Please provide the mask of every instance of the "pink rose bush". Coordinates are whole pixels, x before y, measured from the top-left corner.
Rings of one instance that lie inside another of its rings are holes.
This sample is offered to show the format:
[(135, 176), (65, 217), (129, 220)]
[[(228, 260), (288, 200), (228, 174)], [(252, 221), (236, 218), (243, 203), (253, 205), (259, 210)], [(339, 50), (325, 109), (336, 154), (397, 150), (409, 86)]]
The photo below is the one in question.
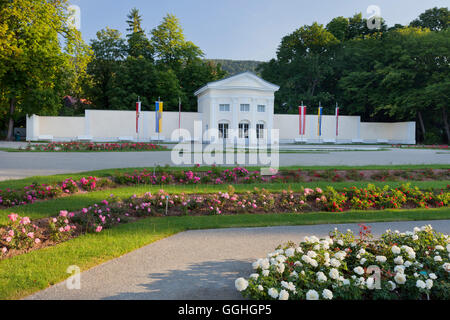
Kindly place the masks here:
[(291, 243), (279, 247), (265, 257), (257, 260), (252, 265), (254, 272), (247, 278), (238, 278), (235, 282), (236, 289), (246, 298), (268, 300), (450, 300), (449, 286), (450, 274), (450, 237), (434, 231), (430, 226), (416, 227), (413, 231), (402, 233), (388, 230), (378, 239), (374, 239), (365, 225), (359, 240), (350, 230), (345, 233), (335, 230), (327, 237), (319, 239), (316, 235), (307, 237), (299, 244)]
[(40, 230), (40, 228), (31, 222), (31, 220), (27, 217), (21, 217), (15, 213), (11, 213), (8, 217), (10, 221), (9, 223), (3, 232), (0, 232), (0, 248), (2, 248), (3, 254), (7, 252), (11, 249), (27, 249), (31, 247), (35, 244), (40, 243), (40, 240), (37, 236), (37, 234)]

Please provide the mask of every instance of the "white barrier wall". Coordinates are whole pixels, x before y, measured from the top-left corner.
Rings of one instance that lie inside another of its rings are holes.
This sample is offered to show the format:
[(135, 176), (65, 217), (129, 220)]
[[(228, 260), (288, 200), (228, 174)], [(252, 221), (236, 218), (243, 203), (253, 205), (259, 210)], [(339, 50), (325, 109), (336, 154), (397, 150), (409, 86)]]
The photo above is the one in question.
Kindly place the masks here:
[(85, 117), (54, 117), (48, 116), (42, 117), (34, 115), (30, 117), (27, 117), (27, 140), (40, 140), (40, 137), (52, 136), (56, 140), (71, 140), (78, 136), (84, 135), (85, 129)]
[(327, 142), (323, 140), (336, 140), (342, 142), (352, 142), (352, 139), (359, 139), (359, 134), (360, 116), (339, 116), (338, 135), (336, 137), (336, 120), (335, 116), (322, 115), (322, 133), (320, 137), (318, 135), (318, 117), (315, 115), (307, 115), (306, 118), (305, 135), (301, 137), (299, 130), (300, 120), (298, 115), (274, 114), (274, 129), (279, 129), (280, 137), (280, 141), (284, 141), (288, 142), (294, 140), (300, 141), (303, 140), (309, 142)]
[(361, 123), (361, 137), (364, 141), (369, 142), (376, 142), (380, 140), (387, 140), (391, 143), (415, 144), (415, 122), (382, 123)]
[[(306, 136), (299, 135), (299, 115), (290, 115), (274, 114), (273, 119), (273, 128), (279, 130), (280, 142), (295, 142), (322, 143), (326, 142), (349, 143), (354, 142), (375, 143), (379, 142), (409, 144), (415, 144), (415, 122), (383, 123), (362, 123), (359, 116), (339, 116), (339, 134), (336, 138), (336, 116), (322, 116), (322, 133), (320, 140), (317, 134), (318, 122), (318, 115), (306, 115)], [(136, 115), (135, 111), (86, 110), (85, 117), (44, 117), (33, 115), (27, 118), (27, 141), (45, 140), (64, 141), (81, 140), (104, 141), (115, 141), (128, 139), (138, 140), (136, 132)], [(155, 132), (155, 111), (146, 111), (141, 113), (139, 121), (139, 141), (157, 140), (159, 134)], [(178, 128), (179, 112), (163, 112), (162, 131), (159, 135), (160, 140), (170, 141), (172, 133)], [(194, 121), (202, 121), (202, 112), (181, 112), (181, 128), (188, 130), (194, 138)]]

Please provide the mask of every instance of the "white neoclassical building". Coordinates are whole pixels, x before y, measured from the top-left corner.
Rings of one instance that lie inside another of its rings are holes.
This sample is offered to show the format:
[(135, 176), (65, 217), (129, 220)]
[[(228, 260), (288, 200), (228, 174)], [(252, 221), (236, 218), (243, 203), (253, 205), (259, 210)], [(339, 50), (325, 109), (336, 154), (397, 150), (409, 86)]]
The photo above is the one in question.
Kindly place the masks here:
[(280, 87), (264, 80), (250, 72), (245, 72), (221, 80), (209, 83), (194, 93), (198, 99), (198, 112), (202, 114), (202, 120), (203, 132), (207, 132), (207, 140), (212, 143), (225, 139), (232, 142), (237, 138), (238, 143), (244, 143), (248, 142), (253, 144), (260, 140), (267, 141), (268, 133), (273, 129), (274, 103), (274, 94)]
[[(415, 122), (382, 123), (362, 122), (359, 116), (346, 116), (345, 107), (337, 122), (335, 115), (324, 115), (321, 119), (321, 133), (319, 137), (317, 106), (307, 106), (307, 114), (303, 120), (305, 130), (300, 130), (300, 118), (298, 114), (274, 114), (274, 95), (279, 87), (262, 79), (251, 72), (245, 72), (225, 79), (209, 83), (195, 92), (198, 99), (198, 112), (176, 112), (164, 111), (162, 118), (162, 132), (155, 133), (155, 111), (143, 111), (138, 116), (138, 130), (136, 130), (136, 112), (131, 105), (129, 110), (85, 110), (84, 116), (74, 117), (54, 117), (34, 115), (27, 117), (27, 141), (45, 140), (58, 141), (96, 141), (100, 142), (117, 141), (179, 141), (173, 137), (178, 128), (186, 130), (192, 137), (196, 138), (196, 131), (200, 131), (201, 141), (207, 143), (220, 143), (224, 141), (241, 144), (252, 144), (270, 142), (291, 143), (295, 142), (314, 143), (392, 143), (415, 144)], [(278, 139), (272, 139), (269, 133), (278, 135)]]

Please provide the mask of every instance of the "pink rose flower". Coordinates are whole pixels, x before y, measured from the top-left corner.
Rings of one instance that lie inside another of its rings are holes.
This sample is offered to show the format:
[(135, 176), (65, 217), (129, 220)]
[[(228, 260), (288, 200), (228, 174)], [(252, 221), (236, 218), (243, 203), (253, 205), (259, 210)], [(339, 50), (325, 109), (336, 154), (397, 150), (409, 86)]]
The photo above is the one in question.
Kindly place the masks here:
[(102, 226), (98, 226), (95, 231), (98, 233), (102, 231)]
[(18, 214), (12, 213), (9, 215), (8, 214), (8, 218), (13, 222), (15, 222), (18, 218), (19, 217)]

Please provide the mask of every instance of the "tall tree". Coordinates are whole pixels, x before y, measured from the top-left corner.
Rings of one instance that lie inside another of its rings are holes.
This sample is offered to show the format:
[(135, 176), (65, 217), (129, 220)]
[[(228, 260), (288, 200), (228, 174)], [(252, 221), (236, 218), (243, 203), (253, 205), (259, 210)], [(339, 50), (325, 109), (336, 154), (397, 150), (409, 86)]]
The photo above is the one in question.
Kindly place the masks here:
[(126, 47), (125, 42), (118, 30), (107, 28), (97, 32), (97, 38), (91, 41), (91, 46), (94, 54), (94, 58), (88, 66), (88, 71), (92, 79), (92, 86), (86, 89), (89, 99), (93, 102), (96, 107), (104, 109), (111, 109), (111, 96), (114, 91), (116, 73), (120, 65), (126, 57)]
[(448, 9), (444, 7), (440, 8), (435, 7), (427, 10), (419, 16), (419, 17), (411, 22), (410, 26), (414, 27), (418, 27), (427, 28), (433, 31), (440, 31), (448, 28), (450, 24), (450, 13)]
[[(69, 27), (67, 9), (69, 3), (65, 0), (54, 1), (38, 0), (0, 1), (0, 57), (0, 66), (2, 66), (0, 73), (0, 97), (7, 101), (8, 115), (8, 130), (7, 139), (12, 139), (14, 123), (19, 115), (30, 114), (38, 111), (42, 114), (55, 114), (61, 104), (61, 99), (67, 84), (67, 66), (73, 63), (73, 56), (69, 55), (78, 52), (75, 48), (83, 44), (76, 30)], [(60, 39), (65, 39), (72, 51), (68, 53), (62, 50)]]
[(325, 82), (334, 82), (331, 77), (333, 73), (333, 61), (335, 57), (336, 47), (339, 43), (338, 39), (321, 25), (316, 22), (309, 26), (304, 26), (296, 30), (283, 38), (277, 52), (277, 59), (269, 62), (261, 64), (260, 70), (264, 78), (281, 86), (280, 90), (276, 94), (276, 111), (281, 112), (293, 112), (295, 107), (302, 100), (311, 105), (318, 105), (320, 101), (325, 105), (334, 105), (334, 99), (333, 92), (325, 90), (333, 84)]
[(149, 40), (146, 35), (142, 26), (142, 17), (139, 13), (139, 9), (133, 8), (127, 16), (128, 20), (126, 21), (129, 26), (127, 30), (128, 31), (127, 38), (128, 47), (127, 51), (129, 56), (136, 58), (143, 56), (146, 60), (147, 59), (153, 60), (153, 49)]
[(171, 14), (167, 14), (163, 19), (162, 23), (152, 30), (151, 35), (152, 35), (151, 40), (158, 62), (166, 65), (177, 73), (184, 64), (192, 60), (197, 59), (203, 56), (203, 52), (195, 45), (191, 42), (186, 40), (184, 35), (183, 30), (177, 17)]
[(127, 16), (128, 20), (126, 22), (128, 25), (127, 31), (129, 31), (132, 33), (143, 33), (144, 31), (141, 26), (142, 22), (142, 17), (139, 13), (139, 11), (137, 8), (133, 8)]

